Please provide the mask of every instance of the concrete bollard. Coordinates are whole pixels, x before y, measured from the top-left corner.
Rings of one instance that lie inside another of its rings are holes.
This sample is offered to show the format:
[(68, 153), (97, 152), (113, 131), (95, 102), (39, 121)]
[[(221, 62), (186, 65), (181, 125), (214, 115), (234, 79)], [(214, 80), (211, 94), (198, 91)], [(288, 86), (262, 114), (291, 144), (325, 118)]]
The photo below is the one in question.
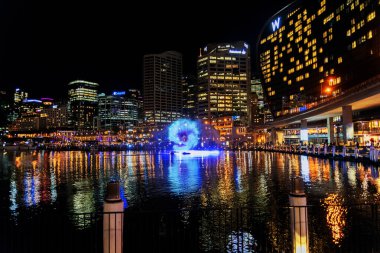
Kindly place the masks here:
[(319, 156), (320, 154), (320, 145), (317, 150), (318, 154)]
[(327, 156), (327, 146), (325, 144), (324, 149), (324, 156)]
[(315, 146), (313, 144), (313, 148), (312, 151), (314, 155), (316, 152)]
[(292, 253), (309, 253), (308, 223), (307, 200), (304, 190), (304, 186), (302, 178), (298, 177), (292, 179), (292, 187), (291, 191), (289, 195), (290, 213), (290, 222), (292, 237)]
[(335, 145), (332, 147), (332, 156), (335, 157), (336, 148)]
[(346, 155), (346, 146), (343, 146), (342, 153), (342, 157), (345, 157)]
[(359, 154), (358, 149), (356, 146), (354, 150), (354, 155), (355, 159), (357, 159)]
[(112, 182), (107, 185), (107, 192), (104, 204), (103, 225), (103, 253), (123, 253), (123, 235), (124, 207), (124, 203), (120, 197), (120, 189), (119, 182)]

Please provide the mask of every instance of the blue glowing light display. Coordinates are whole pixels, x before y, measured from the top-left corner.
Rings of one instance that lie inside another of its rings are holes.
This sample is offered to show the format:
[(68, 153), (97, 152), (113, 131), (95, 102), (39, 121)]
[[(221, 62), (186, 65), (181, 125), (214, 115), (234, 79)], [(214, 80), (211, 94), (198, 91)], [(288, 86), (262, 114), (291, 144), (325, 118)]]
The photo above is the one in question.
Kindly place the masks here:
[(190, 120), (186, 119), (179, 119), (171, 124), (168, 129), (168, 139), (174, 144), (173, 149), (176, 150), (190, 150), (195, 147), (197, 146), (199, 139), (199, 135), (200, 135), (198, 123), (195, 121)]

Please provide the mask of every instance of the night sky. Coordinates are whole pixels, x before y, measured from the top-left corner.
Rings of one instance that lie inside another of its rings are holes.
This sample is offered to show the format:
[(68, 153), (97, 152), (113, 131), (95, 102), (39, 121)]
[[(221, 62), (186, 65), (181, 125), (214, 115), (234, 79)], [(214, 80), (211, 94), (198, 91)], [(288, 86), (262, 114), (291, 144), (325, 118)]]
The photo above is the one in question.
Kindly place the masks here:
[(32, 97), (50, 96), (56, 98), (67, 96), (67, 82), (76, 79), (83, 79), (100, 83), (100, 91), (108, 92), (133, 87), (142, 89), (142, 63), (143, 55), (149, 53), (159, 53), (166, 50), (176, 50), (184, 54), (184, 73), (195, 73), (197, 56), (200, 48), (209, 43), (243, 40), (252, 45), (256, 43), (259, 32), (267, 19), (291, 1), (287, 0), (268, 0), (252, 1), (253, 8), (249, 8), (246, 3), (235, 1), (224, 4), (220, 1), (199, 3), (178, 1), (177, 5), (157, 1), (152, 3), (145, 1), (128, 5), (129, 1), (102, 1), (98, 4), (93, 1), (51, 1), (9, 0), (0, 2), (0, 89), (12, 90), (17, 87), (26, 89)]

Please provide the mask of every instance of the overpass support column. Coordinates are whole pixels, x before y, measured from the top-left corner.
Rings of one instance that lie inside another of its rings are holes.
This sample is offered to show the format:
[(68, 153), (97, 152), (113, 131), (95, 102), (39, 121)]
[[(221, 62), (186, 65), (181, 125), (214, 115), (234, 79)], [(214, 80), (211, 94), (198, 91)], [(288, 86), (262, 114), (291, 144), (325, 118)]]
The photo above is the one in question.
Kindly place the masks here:
[(327, 121), (328, 135), (328, 143), (330, 143), (334, 142), (334, 130), (333, 117), (329, 117), (328, 119), (327, 117)]
[(272, 145), (275, 145), (273, 146), (277, 145), (277, 137), (276, 128), (272, 127), (274, 128), (271, 128), (271, 132), (270, 137)]
[(342, 108), (343, 134), (343, 138), (344, 144), (348, 144), (347, 143), (348, 140), (352, 140), (354, 136), (353, 122), (352, 117), (352, 106), (343, 106)]
[(301, 120), (300, 137), (300, 141), (307, 145), (308, 143), (308, 132), (307, 121), (308, 120), (304, 119), (302, 120)]

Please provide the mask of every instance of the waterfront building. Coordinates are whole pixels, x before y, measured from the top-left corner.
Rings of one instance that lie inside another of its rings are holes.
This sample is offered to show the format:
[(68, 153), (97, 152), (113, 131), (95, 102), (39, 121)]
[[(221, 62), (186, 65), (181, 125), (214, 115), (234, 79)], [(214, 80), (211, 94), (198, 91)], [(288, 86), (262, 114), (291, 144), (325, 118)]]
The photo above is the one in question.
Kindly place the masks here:
[(69, 89), (68, 92), (69, 99), (68, 103), (69, 119), (69, 125), (74, 128), (80, 130), (93, 129), (94, 123), (94, 118), (97, 112), (97, 102), (98, 104), (97, 96), (99, 84), (82, 80), (77, 80), (69, 83), (68, 86)]
[(38, 113), (26, 113), (28, 114), (23, 114), (22, 117), (21, 117), (17, 119), (12, 123), (10, 127), (10, 131), (15, 132), (30, 132), (41, 131), (46, 129), (46, 121), (47, 117)]
[(143, 82), (144, 94), (144, 117), (146, 123), (154, 125), (165, 125), (181, 117), (182, 107), (182, 87), (181, 83), (182, 71), (182, 56), (180, 53), (173, 51), (167, 51), (160, 54), (149, 54), (144, 56), (144, 78)]
[(274, 116), (278, 117), (306, 111), (333, 97), (343, 94), (363, 82), (379, 74), (380, 54), (378, 43), (380, 39), (379, 24), (379, 16), (380, 6), (376, 0), (339, 1), (330, 0), (312, 1), (306, 1), (298, 0), (287, 6), (269, 19), (263, 28), (257, 45), (259, 68), (262, 76), (264, 91), (269, 99), (269, 106)]
[(236, 147), (242, 143), (248, 141), (250, 136), (248, 132), (247, 126), (242, 126), (240, 121), (239, 116), (224, 116), (222, 117), (214, 118), (211, 120), (203, 120), (203, 124), (212, 126), (216, 130), (218, 131), (219, 140), (222, 145), (226, 147)]
[(244, 42), (235, 42), (233, 43), (228, 43), (210, 44), (200, 50), (200, 54), (197, 63), (198, 86), (197, 103), (197, 114), (199, 118), (211, 120), (211, 119), (226, 116), (239, 116), (242, 121), (247, 122), (248, 106), (248, 97), (251, 71), (250, 70), (250, 49), (248, 44)]
[(68, 127), (68, 123), (69, 115), (67, 105), (53, 105), (52, 107), (46, 108), (42, 110), (41, 114), (46, 117), (46, 128), (49, 129), (64, 129)]
[(128, 129), (130, 127), (137, 125), (138, 121), (139, 105), (139, 97), (134, 89), (132, 92), (120, 91), (115, 91), (110, 95), (106, 95), (103, 93), (99, 94), (98, 99), (98, 107), (97, 130), (111, 130), (115, 131)]

